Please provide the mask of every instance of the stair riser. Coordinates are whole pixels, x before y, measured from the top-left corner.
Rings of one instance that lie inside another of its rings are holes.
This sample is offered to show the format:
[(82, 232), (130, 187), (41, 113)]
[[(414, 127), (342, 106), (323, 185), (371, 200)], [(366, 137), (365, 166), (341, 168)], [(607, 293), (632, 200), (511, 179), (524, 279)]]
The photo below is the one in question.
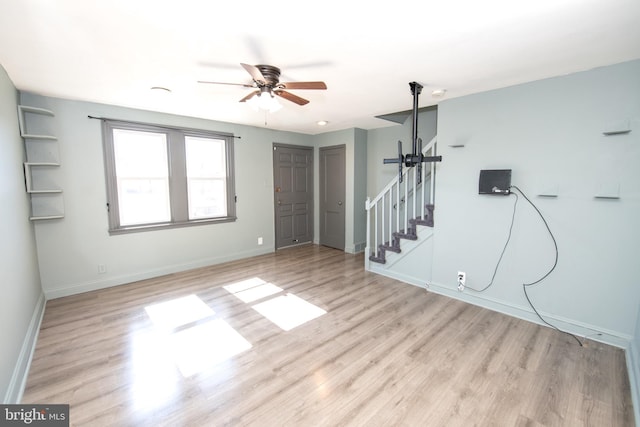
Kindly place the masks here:
[(376, 263), (385, 264), (386, 262), (386, 252), (401, 253), (401, 240), (403, 239), (415, 241), (418, 240), (417, 231), (417, 225), (429, 227), (433, 227), (434, 224), (433, 219), (434, 205), (425, 205), (426, 210), (425, 215), (426, 216), (408, 220), (409, 224), (413, 226), (406, 229), (408, 230), (402, 230), (392, 233), (392, 243), (386, 242), (378, 247), (378, 251), (376, 255), (370, 255), (369, 260)]

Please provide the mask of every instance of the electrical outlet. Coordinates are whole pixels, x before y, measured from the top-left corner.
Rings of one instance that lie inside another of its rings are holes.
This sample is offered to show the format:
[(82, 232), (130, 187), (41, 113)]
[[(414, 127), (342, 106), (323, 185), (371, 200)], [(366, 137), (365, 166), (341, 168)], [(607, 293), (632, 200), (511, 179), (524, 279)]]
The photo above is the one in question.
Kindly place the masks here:
[(258, 237), (258, 245), (263, 245), (263, 237)]
[(106, 265), (102, 264), (99, 264), (98, 267), (98, 272), (99, 274), (103, 274), (106, 273)]
[(461, 292), (464, 291), (465, 286), (466, 282), (466, 274), (465, 272), (461, 272), (459, 271), (457, 275), (458, 290)]

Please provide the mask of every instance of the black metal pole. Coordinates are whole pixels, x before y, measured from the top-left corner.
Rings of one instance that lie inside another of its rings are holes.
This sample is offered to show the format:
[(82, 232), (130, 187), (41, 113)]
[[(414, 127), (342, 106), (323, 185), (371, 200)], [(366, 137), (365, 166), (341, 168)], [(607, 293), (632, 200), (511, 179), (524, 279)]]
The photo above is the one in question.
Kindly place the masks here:
[(418, 175), (417, 177), (418, 185), (421, 181), (421, 170), (423, 162), (438, 162), (442, 160), (442, 156), (424, 156), (422, 153), (422, 142), (418, 137), (418, 98), (423, 86), (416, 82), (410, 82), (409, 85), (413, 96), (412, 127), (412, 153), (402, 154), (402, 143), (398, 140), (398, 158), (383, 159), (383, 164), (398, 163), (399, 173), (399, 181), (402, 182), (402, 170), (403, 164), (407, 167), (411, 167), (418, 166)]
[(412, 158), (418, 155), (417, 140), (418, 131), (417, 127), (418, 123), (418, 97), (422, 90), (423, 86), (416, 82), (411, 82), (409, 83), (413, 99), (413, 108), (412, 115), (413, 113), (412, 132)]

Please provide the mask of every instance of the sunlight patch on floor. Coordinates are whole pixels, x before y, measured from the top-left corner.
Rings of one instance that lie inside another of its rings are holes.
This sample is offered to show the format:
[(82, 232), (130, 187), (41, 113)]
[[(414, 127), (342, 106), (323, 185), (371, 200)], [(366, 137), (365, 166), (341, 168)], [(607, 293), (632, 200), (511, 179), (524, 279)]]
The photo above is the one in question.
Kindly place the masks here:
[(170, 346), (173, 357), (180, 371), (185, 378), (197, 373), (208, 369), (219, 363), (251, 348), (251, 344), (226, 322), (221, 319), (215, 319), (172, 334), (170, 338)]
[(237, 297), (243, 302), (248, 303), (270, 296), (283, 291), (283, 289), (275, 285), (266, 282), (259, 278), (256, 277), (222, 287)]
[(326, 311), (292, 294), (288, 293), (285, 295), (279, 296), (253, 306), (251, 307), (258, 312), (285, 331), (288, 331), (309, 321), (325, 314)]
[(213, 316), (216, 313), (198, 297), (194, 295), (187, 296), (178, 298), (145, 307), (145, 310), (153, 322), (160, 330), (167, 331), (172, 331), (179, 327)]
[(131, 400), (136, 411), (152, 411), (174, 399), (177, 392), (177, 387), (179, 380), (179, 374), (175, 368), (175, 364), (167, 350), (167, 344), (162, 335), (154, 331), (150, 332), (146, 331), (133, 335), (131, 342), (131, 374), (132, 378), (131, 385)]
[[(211, 368), (217, 364), (251, 348), (253, 346), (225, 321), (215, 316), (215, 312), (196, 295), (189, 295), (145, 307), (146, 312), (156, 327), (154, 331), (143, 338), (146, 345), (140, 345), (141, 340), (134, 346), (135, 358), (139, 362), (136, 370), (143, 374), (137, 378), (134, 389), (144, 391), (145, 396), (139, 398), (150, 402), (164, 400), (172, 385), (170, 371), (165, 364), (168, 359), (173, 366), (177, 366), (181, 374), (186, 377)], [(166, 384), (163, 376), (167, 377)]]

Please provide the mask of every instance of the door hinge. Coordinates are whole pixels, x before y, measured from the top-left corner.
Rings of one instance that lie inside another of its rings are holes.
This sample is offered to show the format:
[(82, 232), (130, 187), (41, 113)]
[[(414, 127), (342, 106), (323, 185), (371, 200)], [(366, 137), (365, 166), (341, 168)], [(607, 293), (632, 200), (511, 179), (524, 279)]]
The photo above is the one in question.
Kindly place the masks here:
[(234, 198), (234, 202), (237, 203), (237, 195), (235, 195)]

